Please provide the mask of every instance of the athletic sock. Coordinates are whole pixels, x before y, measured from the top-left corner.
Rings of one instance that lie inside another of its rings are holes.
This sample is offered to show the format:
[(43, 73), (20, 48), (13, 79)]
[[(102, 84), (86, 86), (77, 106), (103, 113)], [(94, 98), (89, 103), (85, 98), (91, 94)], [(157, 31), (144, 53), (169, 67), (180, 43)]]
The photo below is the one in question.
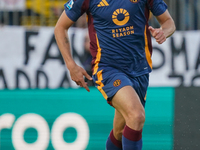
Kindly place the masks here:
[(122, 140), (123, 150), (141, 150), (142, 148), (142, 130), (138, 131), (134, 130), (130, 128), (126, 125), (123, 132)]
[(106, 150), (122, 150), (122, 142), (117, 140), (114, 136), (113, 131), (114, 130), (111, 131), (106, 143)]

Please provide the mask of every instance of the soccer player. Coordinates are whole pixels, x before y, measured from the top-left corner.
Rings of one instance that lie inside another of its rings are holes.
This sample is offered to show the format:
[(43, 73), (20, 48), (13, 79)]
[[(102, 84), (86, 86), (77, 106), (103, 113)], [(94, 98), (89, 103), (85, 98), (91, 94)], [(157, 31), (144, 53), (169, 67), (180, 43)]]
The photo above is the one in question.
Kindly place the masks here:
[[(65, 10), (61, 15), (55, 27), (55, 36), (59, 47), (67, 67), (70, 72), (71, 78), (78, 85), (89, 91), (87, 84), (84, 80), (85, 76), (88, 80), (93, 80), (97, 88), (102, 94), (109, 104), (115, 108), (115, 113), (113, 127), (107, 140), (106, 145), (107, 150), (142, 150), (142, 130), (145, 120), (145, 111), (144, 109), (146, 97), (146, 93), (149, 81), (149, 74), (152, 69), (151, 53), (152, 55), (151, 34), (160, 45), (175, 31), (175, 27), (174, 22), (169, 13), (166, 4), (161, 0), (71, 0), (65, 4)], [(93, 73), (92, 78), (87, 74), (85, 70), (76, 64), (71, 55), (69, 41), (66, 32), (73, 23), (86, 11), (88, 18), (88, 25), (90, 40), (90, 50), (93, 58), (92, 63)], [(160, 28), (154, 28), (148, 25), (148, 19), (151, 11), (160, 24)]]

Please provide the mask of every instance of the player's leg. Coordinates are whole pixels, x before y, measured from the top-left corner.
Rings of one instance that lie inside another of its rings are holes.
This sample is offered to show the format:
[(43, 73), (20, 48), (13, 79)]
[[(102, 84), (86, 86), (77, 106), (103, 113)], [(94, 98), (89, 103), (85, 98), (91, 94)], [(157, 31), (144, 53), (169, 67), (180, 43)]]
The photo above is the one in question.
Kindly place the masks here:
[(123, 150), (141, 150), (142, 146), (142, 130), (145, 120), (145, 113), (143, 105), (142, 105), (138, 96), (133, 87), (129, 86), (125, 86), (119, 90), (115, 95), (112, 100), (112, 105), (121, 113), (125, 120), (126, 124), (123, 131), (123, 136), (122, 142), (123, 146)]
[[(148, 74), (137, 77), (128, 77), (128, 75), (124, 73), (123, 73), (119, 70), (111, 67), (107, 67), (103, 66), (104, 67), (99, 67), (97, 73), (93, 75), (93, 79), (97, 88), (102, 94), (109, 104), (113, 105), (122, 115), (124, 117), (126, 124), (123, 133), (123, 139), (125, 140), (122, 140), (123, 150), (130, 150), (126, 148), (128, 144), (128, 146), (133, 144), (134, 147), (141, 147), (142, 145), (141, 134), (142, 136), (142, 129), (144, 124), (145, 118), (145, 114), (143, 106), (145, 103), (145, 98), (146, 92), (148, 85)], [(132, 146), (129, 148), (132, 150), (142, 149), (140, 148), (131, 148)], [(135, 89), (137, 91), (137, 95), (135, 91)]]
[(125, 120), (121, 113), (117, 110), (115, 108), (115, 114), (113, 124), (113, 131), (114, 135), (117, 140), (122, 141), (122, 136), (123, 130), (125, 126), (126, 125)]
[(122, 115), (116, 110), (115, 109), (115, 114), (113, 124), (113, 130), (111, 131), (106, 143), (106, 149), (109, 150), (122, 150), (122, 133), (125, 125), (125, 121)]

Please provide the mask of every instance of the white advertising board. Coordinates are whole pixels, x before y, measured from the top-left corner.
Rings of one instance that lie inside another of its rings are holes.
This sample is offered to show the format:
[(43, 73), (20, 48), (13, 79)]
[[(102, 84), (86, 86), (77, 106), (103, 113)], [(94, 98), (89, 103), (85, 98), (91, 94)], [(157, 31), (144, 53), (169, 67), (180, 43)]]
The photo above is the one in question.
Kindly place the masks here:
[[(75, 83), (70, 79), (69, 73), (66, 68), (63, 60), (58, 48), (53, 34), (54, 30), (53, 28), (40, 28), (37, 30), (33, 30), (29, 31), (22, 27), (5, 27), (0, 29), (0, 89), (8, 88), (9, 89), (13, 89), (18, 88), (22, 89), (31, 88), (58, 88), (77, 87)], [(73, 54), (74, 58), (79, 65), (82, 65), (79, 59), (84, 54), (83, 45), (84, 37), (86, 30), (76, 30), (70, 29), (70, 37), (73, 35), (73, 38), (71, 38), (74, 41), (79, 41), (78, 44), (73, 44), (73, 50), (77, 52)]]
[(157, 44), (153, 38), (153, 53), (152, 57), (153, 63), (153, 71), (150, 75), (150, 86), (171, 86), (175, 87), (180, 86), (187, 86), (185, 87), (194, 86), (200, 86), (200, 73), (199, 69), (200, 61), (200, 31), (190, 31), (184, 32), (178, 31), (180, 32), (175, 32), (173, 36), (167, 39), (167, 41), (161, 45)]
[[(6, 89), (4, 88), (13, 89), (18, 88), (22, 89), (31, 88), (65, 88), (70, 87), (77, 88), (76, 84), (72, 81), (71, 81), (69, 73), (65, 66), (64, 62), (58, 48), (53, 34), (54, 30), (53, 28), (42, 27), (36, 30), (28, 30), (22, 27), (7, 27), (0, 28), (0, 89)], [(183, 86), (200, 86), (200, 74), (199, 70), (200, 58), (200, 31), (193, 31), (181, 32), (182, 31), (174, 33), (172, 37), (168, 38), (164, 44), (158, 45), (153, 38), (153, 70), (150, 76), (150, 86), (154, 87), (163, 86), (170, 86), (174, 87)], [(84, 56), (84, 38), (87, 30), (71, 28), (69, 32), (70, 41), (71, 43), (73, 56), (77, 63), (82, 66), (81, 56)]]

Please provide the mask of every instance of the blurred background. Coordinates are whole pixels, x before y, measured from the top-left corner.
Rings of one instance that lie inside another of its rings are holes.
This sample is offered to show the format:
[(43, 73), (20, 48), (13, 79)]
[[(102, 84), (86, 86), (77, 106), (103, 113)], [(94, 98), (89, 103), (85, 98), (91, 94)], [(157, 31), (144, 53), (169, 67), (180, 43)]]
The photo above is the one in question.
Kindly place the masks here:
[[(91, 92), (89, 93), (83, 89), (78, 87), (70, 78), (69, 72), (65, 66), (54, 37), (54, 27), (62, 11), (67, 0), (0, 0), (0, 150), (97, 150), (101, 150), (105, 149), (105, 143), (112, 128), (112, 124), (114, 113), (114, 109), (107, 104), (103, 97), (94, 86), (93, 82), (88, 82)], [(158, 45), (152, 37), (153, 49), (153, 71), (150, 76), (150, 85), (147, 93), (146, 112), (146, 121), (143, 132), (143, 139), (144, 143), (143, 150), (196, 150), (200, 149), (199, 141), (200, 137), (200, 73), (199, 69), (200, 59), (200, 0), (163, 0), (168, 4), (168, 9), (175, 22), (177, 30), (164, 44)], [(91, 74), (91, 56), (89, 50), (89, 39), (88, 35), (86, 15), (84, 14), (69, 30), (68, 34), (70, 39), (72, 54), (77, 64), (85, 68), (88, 73)], [(148, 23), (154, 27), (160, 27), (155, 17), (151, 16)]]

